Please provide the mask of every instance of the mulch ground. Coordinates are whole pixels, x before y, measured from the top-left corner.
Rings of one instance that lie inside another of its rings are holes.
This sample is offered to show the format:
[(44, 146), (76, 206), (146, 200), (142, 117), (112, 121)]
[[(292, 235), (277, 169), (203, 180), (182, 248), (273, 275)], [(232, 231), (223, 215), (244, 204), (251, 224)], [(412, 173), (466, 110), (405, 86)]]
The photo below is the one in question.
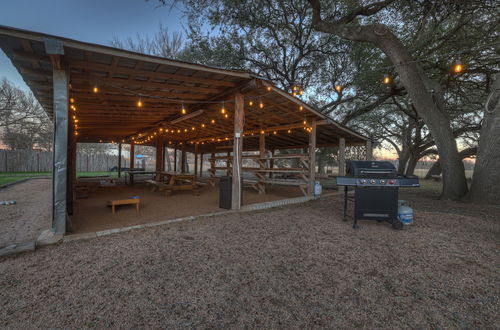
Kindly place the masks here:
[(341, 199), (337, 196), (288, 207), (258, 212), (228, 215), (129, 232), (85, 241), (72, 242), (40, 249), (35, 252), (0, 259), (0, 327), (7, 328), (316, 328), (499, 328), (500, 268), (500, 208), (433, 200), (428, 196), (408, 192), (402, 197), (411, 201), (415, 209), (415, 223), (401, 231), (395, 231), (387, 224), (361, 221), (361, 230), (353, 231), (351, 224), (341, 221)]

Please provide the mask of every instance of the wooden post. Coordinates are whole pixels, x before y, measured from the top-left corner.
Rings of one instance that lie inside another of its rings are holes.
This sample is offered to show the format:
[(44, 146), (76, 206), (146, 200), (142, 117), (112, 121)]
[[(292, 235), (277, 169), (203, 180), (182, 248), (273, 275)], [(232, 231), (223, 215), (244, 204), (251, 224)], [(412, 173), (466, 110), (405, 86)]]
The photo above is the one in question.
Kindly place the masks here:
[(241, 183), (242, 155), (243, 134), (244, 116), (244, 96), (240, 93), (236, 93), (235, 98), (234, 123), (234, 136), (233, 149), (232, 172), (232, 209), (237, 210), (241, 208), (241, 192), (242, 188)]
[[(267, 157), (266, 153), (265, 138), (265, 133), (261, 133), (259, 137), (259, 157), (263, 158)], [(260, 181), (259, 186), (259, 194), (265, 194), (265, 183)], [(267, 160), (264, 160), (260, 159), (259, 162), (260, 168), (263, 169), (265, 168), (267, 164)]]
[(212, 186), (215, 186), (215, 176), (216, 178), (215, 167), (216, 163), (215, 156), (216, 156), (215, 149), (216, 149), (214, 144), (213, 143), (212, 147), (210, 165), (210, 182)]
[(186, 172), (186, 151), (185, 144), (184, 142), (182, 146), (181, 161), (181, 172), (184, 173)]
[(134, 168), (135, 164), (135, 144), (132, 142), (130, 145), (130, 157), (129, 164), (130, 162), (129, 168), (131, 172)]
[[(160, 172), (163, 170), (162, 165), (164, 163), (163, 158), (163, 139), (159, 137), (157, 137), (156, 142), (156, 159), (155, 168), (156, 172)], [(157, 173), (157, 178), (159, 178), (159, 176)]]
[(203, 161), (204, 153), (202, 152), (200, 156), (200, 165), (199, 176), (202, 177), (203, 175)]
[[(76, 163), (76, 139), (74, 127), (74, 123), (71, 119), (68, 122), (68, 158), (67, 181), (67, 211), (68, 215), (73, 215), (74, 188), (76, 183), (76, 171), (75, 167)], [(67, 228), (68, 231), (71, 231), (71, 228)], [(67, 226), (71, 223), (68, 221)]]
[(118, 145), (118, 178), (122, 177), (121, 176), (121, 165), (122, 149), (122, 145), (120, 142)]
[[(339, 141), (338, 160), (339, 164), (338, 165), (338, 176), (344, 176), (345, 174), (345, 138), (340, 138)], [(341, 186), (339, 186), (338, 188), (340, 192), (341, 191), (343, 190)]]
[(196, 143), (194, 147), (194, 171), (195, 179), (198, 175), (198, 143)]
[(177, 148), (175, 145), (174, 150), (174, 172), (178, 171), (177, 170)]
[(370, 161), (373, 160), (373, 153), (372, 146), (372, 142), (371, 140), (367, 140), (366, 143), (366, 160)]
[[(273, 169), (274, 167), (274, 160), (273, 158), (275, 154), (275, 150), (273, 149), (271, 152), (271, 157), (272, 157), (270, 161), (270, 169)], [(271, 172), (269, 172), (269, 178), (273, 179), (273, 173)]]
[(168, 156), (168, 152), (167, 147), (165, 143), (165, 141), (163, 141), (162, 154), (162, 171), (165, 171), (166, 166), (165, 165), (166, 158), (165, 156), (169, 157)]
[(309, 157), (310, 171), (309, 175), (308, 196), (313, 198), (314, 194), (314, 185), (316, 168), (316, 121), (314, 118), (311, 124), (311, 130), (309, 138)]
[(62, 69), (58, 69), (53, 67), (53, 89), (54, 139), (53, 168), (52, 179), (53, 183), (52, 224), (52, 231), (56, 234), (64, 234), (66, 230), (67, 204), (67, 196), (68, 192), (67, 187), (68, 155), (68, 109), (69, 105), (68, 90), (68, 76), (66, 71)]

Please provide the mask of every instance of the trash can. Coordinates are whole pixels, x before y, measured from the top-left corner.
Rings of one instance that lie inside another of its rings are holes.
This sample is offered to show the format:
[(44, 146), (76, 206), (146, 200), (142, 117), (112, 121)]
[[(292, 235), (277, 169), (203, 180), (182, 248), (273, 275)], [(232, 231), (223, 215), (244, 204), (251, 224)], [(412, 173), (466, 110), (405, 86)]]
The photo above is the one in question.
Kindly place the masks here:
[[(219, 186), (219, 207), (222, 208), (227, 209), (231, 209), (232, 205), (232, 176), (222, 176), (224, 177), (220, 177)], [(241, 187), (243, 187), (243, 178), (241, 178)], [(242, 193), (243, 189), (241, 189), (241, 201), (242, 199)]]

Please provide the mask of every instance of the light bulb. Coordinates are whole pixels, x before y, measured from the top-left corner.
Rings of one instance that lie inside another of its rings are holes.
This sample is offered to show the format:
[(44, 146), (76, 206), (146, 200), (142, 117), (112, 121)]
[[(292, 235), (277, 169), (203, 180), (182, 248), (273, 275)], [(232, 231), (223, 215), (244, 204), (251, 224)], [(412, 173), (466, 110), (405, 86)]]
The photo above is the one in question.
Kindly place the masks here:
[(142, 101), (140, 100), (138, 101), (137, 102), (137, 107), (142, 107), (143, 105)]
[(456, 63), (453, 67), (453, 72), (456, 73), (460, 73), (462, 72), (464, 68), (462, 64), (460, 63)]
[(94, 86), (93, 88), (93, 92), (96, 93), (98, 93), (99, 90), (97, 86)]

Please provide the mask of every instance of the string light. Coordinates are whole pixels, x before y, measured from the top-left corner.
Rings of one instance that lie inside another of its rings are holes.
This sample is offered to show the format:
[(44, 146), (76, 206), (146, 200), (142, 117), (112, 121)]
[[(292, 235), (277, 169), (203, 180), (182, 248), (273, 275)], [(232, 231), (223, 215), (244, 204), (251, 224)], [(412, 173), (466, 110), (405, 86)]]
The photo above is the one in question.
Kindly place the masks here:
[(253, 102), (251, 99), (249, 102), (249, 106), (253, 106)]
[(75, 101), (73, 97), (70, 98), (70, 103), (74, 103)]
[(302, 104), (299, 108), (300, 111), (303, 111), (303, 107)]
[(222, 107), (220, 111), (221, 111), (221, 114), (225, 114), (226, 111), (225, 106), (223, 101), (222, 106)]
[(391, 79), (389, 75), (386, 74), (383, 79), (383, 83), (386, 84), (386, 85), (391, 83)]
[(211, 122), (213, 125), (215, 123), (215, 119), (212, 119)]
[(187, 111), (184, 106), (184, 103), (182, 103), (181, 110), (181, 114), (185, 115), (187, 112)]
[(453, 68), (452, 68), (454, 73), (457, 74), (461, 73), (464, 69), (464, 67), (462, 63), (461, 62), (457, 62), (454, 66), (453, 64)]
[(267, 90), (269, 93), (272, 89), (272, 87), (270, 86), (269, 87), (268, 85)]
[(290, 134), (291, 132), (290, 128), (289, 130), (288, 128), (287, 133)]
[(225, 114), (224, 117), (227, 118), (228, 118), (228, 114)]
[(139, 99), (136, 104), (137, 106), (137, 107), (141, 108), (143, 105), (143, 103), (141, 99)]
[(342, 91), (343, 87), (341, 85), (337, 84), (336, 86), (335, 84), (335, 90), (339, 93)]
[(201, 127), (204, 128), (205, 126), (204, 122), (202, 125), (201, 123)]
[(261, 109), (265, 106), (264, 105), (262, 101), (262, 99), (260, 99), (259, 106)]

